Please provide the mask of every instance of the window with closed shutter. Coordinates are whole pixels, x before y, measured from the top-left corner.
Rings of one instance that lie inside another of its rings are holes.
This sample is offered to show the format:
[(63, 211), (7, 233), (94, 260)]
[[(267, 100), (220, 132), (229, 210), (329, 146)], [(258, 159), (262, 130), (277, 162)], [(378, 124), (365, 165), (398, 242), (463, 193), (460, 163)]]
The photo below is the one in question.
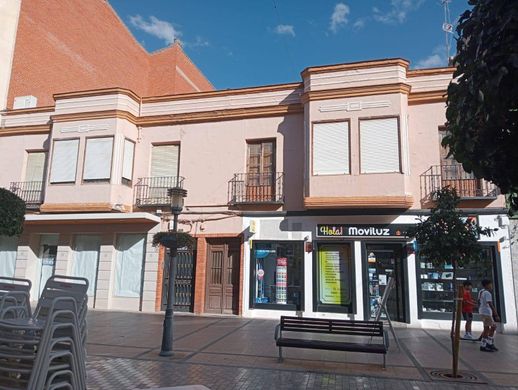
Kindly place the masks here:
[(125, 180), (131, 182), (133, 174), (133, 165), (134, 155), (135, 143), (125, 138), (124, 143), (123, 157), (122, 178)]
[(86, 148), (84, 165), (83, 180), (110, 180), (111, 174), (111, 169), (113, 145), (113, 137), (108, 137), (106, 138), (90, 138), (86, 140)]
[(151, 175), (153, 177), (178, 176), (178, 174), (179, 145), (160, 145), (152, 147)]
[(349, 122), (344, 121), (342, 122), (316, 123), (313, 126), (313, 175), (350, 174), (349, 159)]
[(27, 156), (27, 162), (25, 176), (25, 182), (40, 182), (44, 181), (45, 162), (46, 154), (45, 152), (29, 152)]
[(53, 153), (51, 166), (50, 183), (66, 183), (75, 182), (76, 176), (77, 162), (79, 142), (79, 139), (72, 139), (70, 140), (56, 140), (54, 143)]
[(382, 173), (401, 172), (400, 161), (398, 118), (385, 118), (379, 119), (364, 120), (360, 121), (360, 147), (361, 173)]

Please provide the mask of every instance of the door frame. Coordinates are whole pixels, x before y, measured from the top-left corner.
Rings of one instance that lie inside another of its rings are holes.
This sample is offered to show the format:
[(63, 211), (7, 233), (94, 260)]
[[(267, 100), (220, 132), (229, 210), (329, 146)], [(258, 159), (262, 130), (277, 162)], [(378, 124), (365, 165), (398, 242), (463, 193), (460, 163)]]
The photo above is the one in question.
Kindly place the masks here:
[(366, 277), (368, 278), (367, 245), (374, 245), (399, 246), (401, 247), (401, 274), (403, 278), (403, 287), (402, 285), (403, 293), (403, 321), (397, 321), (397, 319), (391, 318), (391, 321), (409, 324), (411, 322), (410, 313), (409, 293), (408, 262), (408, 255), (406, 249), (408, 244), (406, 240), (385, 240), (371, 240), (361, 241), (361, 245), (363, 284), (363, 298), (364, 320), (370, 320), (370, 305), (369, 298), (368, 283), (365, 283)]
[[(203, 312), (211, 314), (233, 315), (237, 315), (240, 310), (239, 306), (241, 291), (240, 275), (241, 276), (242, 243), (240, 237), (219, 237), (211, 238), (206, 238), (207, 247), (206, 251), (205, 278), (204, 288), (205, 288)], [(232, 313), (225, 313), (225, 288), (226, 284), (221, 284), (222, 288), (222, 302), (220, 311), (208, 310), (209, 294), (209, 275), (210, 277), (209, 267), (211, 264), (211, 249), (216, 246), (223, 246), (227, 254), (224, 256), (222, 266), (222, 281), (224, 281), (225, 273), (225, 261), (227, 258), (230, 247), (238, 249), (236, 252), (238, 256), (236, 260), (235, 266), (232, 267), (232, 277), (236, 279), (236, 284), (233, 284), (232, 309)]]

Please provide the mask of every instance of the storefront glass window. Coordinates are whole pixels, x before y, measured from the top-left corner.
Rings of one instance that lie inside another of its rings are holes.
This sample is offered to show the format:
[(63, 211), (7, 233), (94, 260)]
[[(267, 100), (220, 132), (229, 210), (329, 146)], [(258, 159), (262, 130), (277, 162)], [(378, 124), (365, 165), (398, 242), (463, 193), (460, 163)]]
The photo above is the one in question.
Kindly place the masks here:
[(317, 289), (316, 310), (321, 311), (334, 311), (353, 312), (352, 300), (353, 284), (353, 270), (351, 248), (351, 244), (321, 244), (317, 247), (316, 270), (316, 281)]
[[(453, 308), (453, 268), (451, 264), (445, 263), (439, 266), (434, 266), (431, 262), (427, 262), (426, 259), (420, 258), (417, 263), (420, 293), (421, 297), (421, 314), (422, 318), (450, 318)], [(499, 291), (497, 282), (494, 271), (494, 252), (492, 247), (484, 247), (481, 259), (464, 265), (464, 267), (459, 267), (457, 271), (457, 280), (461, 283), (466, 280), (469, 280), (473, 286), (472, 292), (474, 301), (477, 301), (478, 292), (482, 287), (480, 282), (484, 279), (488, 279), (493, 281), (493, 289), (495, 296), (495, 300), (498, 310), (499, 302)]]
[(303, 269), (304, 251), (302, 242), (258, 242), (254, 241), (251, 251), (251, 307), (260, 308), (269, 308), (291, 310), (300, 310), (302, 306), (303, 292)]

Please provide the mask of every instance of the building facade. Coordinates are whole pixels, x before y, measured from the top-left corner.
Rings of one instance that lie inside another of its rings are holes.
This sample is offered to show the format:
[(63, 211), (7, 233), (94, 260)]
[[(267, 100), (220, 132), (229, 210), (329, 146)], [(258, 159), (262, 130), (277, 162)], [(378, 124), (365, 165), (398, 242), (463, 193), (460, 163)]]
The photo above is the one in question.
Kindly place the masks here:
[[(17, 95), (9, 85), (0, 125), (0, 165), (0, 186), (11, 189), (28, 203), (24, 233), (18, 238), (0, 237), (0, 275), (31, 278), (35, 298), (51, 273), (87, 276), (90, 281), (90, 306), (103, 309), (157, 311), (163, 307), (167, 251), (151, 246), (154, 233), (168, 230), (171, 218), (167, 188), (181, 186), (189, 191), (178, 227), (197, 238), (196, 250), (180, 250), (176, 265), (176, 308), (197, 313), (230, 314), (275, 319), (281, 314), (341, 318), (368, 319), (375, 315), (380, 298), (392, 279), (396, 281), (387, 304), (392, 320), (416, 327), (447, 327), (452, 298), (452, 272), (449, 263), (436, 267), (416, 255), (413, 243), (403, 235), (406, 227), (427, 216), (433, 191), (447, 185), (457, 188), (466, 217), (475, 220), (482, 226), (496, 229), (494, 236), (482, 238), (484, 260), (461, 269), (459, 278), (472, 280), (476, 291), (484, 277), (494, 280), (496, 303), (502, 315), (504, 332), (517, 332), (517, 315), (507, 216), (504, 199), (493, 184), (473, 178), (449, 157), (439, 144), (445, 124), (445, 91), (452, 77), (453, 68), (411, 70), (406, 59), (387, 59), (307, 68), (301, 74), (301, 82), (228, 90), (173, 90), (153, 90), (121, 84), (51, 90), (52, 103), (28, 108), (12, 108)], [(146, 74), (158, 71), (151, 65)]]

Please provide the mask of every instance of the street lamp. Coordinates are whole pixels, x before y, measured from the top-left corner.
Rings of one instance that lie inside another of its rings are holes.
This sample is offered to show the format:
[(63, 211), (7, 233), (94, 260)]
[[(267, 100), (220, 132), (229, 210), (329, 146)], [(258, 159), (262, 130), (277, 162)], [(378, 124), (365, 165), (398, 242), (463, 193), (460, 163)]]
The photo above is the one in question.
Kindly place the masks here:
[(159, 354), (161, 356), (173, 356), (173, 316), (174, 294), (174, 279), (175, 275), (174, 268), (176, 261), (178, 245), (177, 236), (176, 238), (178, 220), (178, 216), (183, 209), (184, 199), (187, 195), (187, 191), (180, 187), (168, 188), (168, 197), (170, 198), (171, 212), (173, 215), (173, 227), (174, 239), (170, 246), (169, 275), (168, 285), (167, 304), (163, 326), (163, 333), (161, 350)]

